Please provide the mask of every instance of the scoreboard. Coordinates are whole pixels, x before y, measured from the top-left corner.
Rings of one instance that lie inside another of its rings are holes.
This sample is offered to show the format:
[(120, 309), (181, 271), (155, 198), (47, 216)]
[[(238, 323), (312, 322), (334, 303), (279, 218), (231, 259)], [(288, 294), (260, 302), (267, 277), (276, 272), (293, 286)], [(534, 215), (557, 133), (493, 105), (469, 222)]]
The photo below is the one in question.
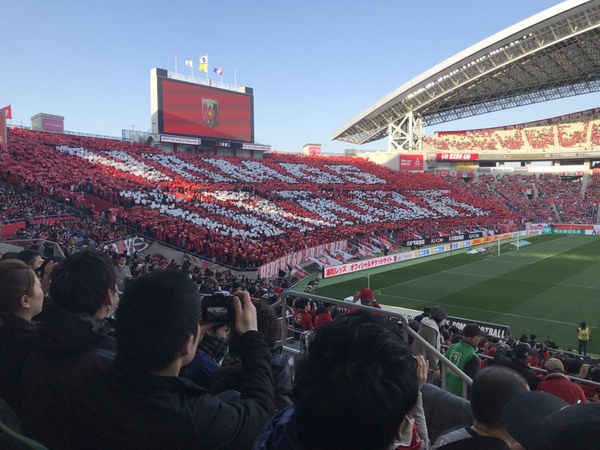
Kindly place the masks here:
[[(234, 90), (169, 77), (165, 69), (153, 69), (151, 78), (152, 110), (153, 132), (179, 136), (186, 136), (221, 141), (229, 141), (250, 143), (254, 142), (254, 132), (253, 89), (246, 87), (240, 87)], [(205, 83), (213, 83), (210, 79)], [(197, 80), (204, 83), (203, 79)]]

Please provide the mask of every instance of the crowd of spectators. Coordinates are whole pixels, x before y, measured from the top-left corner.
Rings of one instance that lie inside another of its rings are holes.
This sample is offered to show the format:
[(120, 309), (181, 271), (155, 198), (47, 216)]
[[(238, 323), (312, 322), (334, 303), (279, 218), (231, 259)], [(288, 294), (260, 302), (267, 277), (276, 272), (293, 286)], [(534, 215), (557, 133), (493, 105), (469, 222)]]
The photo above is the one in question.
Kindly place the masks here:
[(432, 136), (424, 137), (424, 143), (439, 151), (455, 151), (475, 153), (499, 151), (503, 150), (543, 152), (561, 149), (572, 150), (596, 147), (600, 145), (600, 116), (596, 108), (564, 117), (517, 125), (488, 129), (441, 132), (437, 132)]
[[(598, 175), (593, 173), (588, 178), (584, 187), (584, 177), (567, 177), (562, 174), (506, 174), (481, 174), (468, 181), (469, 191), (472, 195), (488, 198), (500, 199), (521, 221), (528, 222), (588, 224), (596, 222), (600, 189), (598, 185)], [(446, 175), (445, 180), (462, 186), (465, 181)]]
[(557, 125), (557, 133), (558, 143), (561, 148), (581, 148), (586, 146), (587, 142), (587, 130), (589, 129), (590, 121), (585, 119), (584, 121), (575, 123), (568, 123)]
[[(440, 378), (439, 361), (426, 355), (428, 348), (413, 346), (416, 360), (404, 342), (402, 326), (379, 309), (372, 290), (365, 288), (355, 294), (355, 303), (348, 308), (288, 297), (289, 309), (279, 302), (282, 289), (272, 289), (264, 282), (225, 273), (196, 273), (188, 267), (157, 267), (126, 276), (122, 294), (117, 287), (123, 264), (144, 262), (135, 255), (129, 260), (118, 254), (107, 255), (91, 249), (74, 253), (50, 269), (38, 268), (51, 276), (47, 298), (35, 270), (37, 260), (23, 253), (23, 259), (32, 262), (34, 268), (21, 261), (21, 253), (0, 261), (0, 358), (11, 363), (0, 368), (0, 395), (23, 422), (18, 431), (51, 448), (162, 448), (166, 445), (187, 448), (330, 449), (347, 448), (414, 449), (441, 448), (458, 439), (482, 439), (497, 448), (524, 439), (501, 415), (503, 407), (527, 388), (508, 392), (509, 381), (561, 398), (565, 405), (598, 402), (598, 386), (584, 384), (583, 380), (600, 380), (600, 363), (592, 358), (559, 353), (536, 341), (535, 335), (507, 341), (483, 335), (470, 324), (463, 331), (445, 325), (446, 311), (437, 305), (420, 316), (421, 327), (434, 326), (435, 347), (441, 350), (464, 339), (480, 357), (483, 368), (474, 377), (470, 417), (465, 411), (470, 404), (435, 386)], [(296, 358), (294, 377), (288, 356), (280, 355), (281, 316), (291, 310), (289, 335), (313, 333), (306, 346), (307, 356)], [(210, 318), (200, 299), (200, 291), (229, 300), (236, 314), (225, 322)], [(466, 431), (438, 438), (436, 427), (446, 428), (448, 420)], [(440, 408), (445, 411), (446, 419), (439, 419)]]
[[(149, 147), (119, 143), (114, 145), (108, 140), (11, 129), (9, 133), (9, 152), (0, 163), (0, 173), (9, 181), (39, 194), (73, 205), (81, 203), (82, 191), (115, 205), (110, 214), (118, 222), (139, 230), (145, 235), (232, 267), (253, 268), (296, 250), (338, 240), (373, 235), (412, 233), (416, 229), (433, 233), (434, 229), (465, 227), (495, 227), (502, 221), (518, 222), (520, 218), (493, 198), (480, 198), (463, 186), (459, 187), (431, 174), (419, 174), (395, 173), (384, 167), (361, 159), (340, 157), (310, 159), (295, 155), (272, 155), (261, 161), (209, 157), (195, 158), (188, 154), (164, 155)], [(39, 156), (34, 164), (29, 157), (31, 150)]]
[[(5, 187), (6, 204), (30, 205), (38, 210), (46, 204), (48, 216), (61, 211), (58, 203), (43, 203), (44, 196), (96, 216), (100, 214), (116, 223), (94, 227), (92, 223), (39, 226), (38, 235), (55, 235), (66, 248), (71, 233), (79, 243), (89, 240), (92, 244), (129, 234), (124, 225), (147, 236), (232, 268), (252, 269), (293, 251), (337, 240), (394, 234), (399, 244), (416, 236), (439, 236), (463, 229), (489, 229), (507, 231), (521, 228), (524, 222), (594, 222), (597, 209), (596, 177), (592, 176), (585, 190), (580, 182), (564, 180), (558, 175), (482, 174), (466, 183), (462, 179), (427, 174), (393, 173), (386, 168), (363, 160), (338, 157), (309, 159), (298, 155), (276, 154), (260, 161), (211, 157), (194, 157), (188, 154), (165, 155), (149, 147), (100, 139), (11, 129), (9, 133), (9, 155), (2, 155), (0, 173), (6, 180), (26, 189), (34, 195), (16, 193), (16, 188)], [(84, 202), (83, 193), (100, 198), (115, 206), (109, 211), (96, 211)], [(28, 156), (33, 147), (43, 163), (32, 162)], [(29, 228), (27, 238), (35, 235), (35, 228)], [(18, 219), (14, 214), (4, 218)]]
[[(0, 395), (22, 419), (22, 431), (51, 448), (247, 448), (276, 449), (398, 448), (426, 449), (435, 438), (426, 425), (424, 393), (443, 378), (440, 362), (419, 339), (412, 342), (413, 359), (397, 321), (379, 318), (380, 306), (368, 287), (356, 293), (350, 309), (289, 297), (287, 306), (279, 303), (282, 289), (226, 271), (201, 270), (188, 261), (181, 265), (136, 253), (126, 255), (102, 248), (101, 243), (130, 234), (130, 226), (152, 237), (235, 267), (254, 267), (294, 250), (340, 239), (358, 239), (378, 233), (401, 241), (403, 236), (442, 236), (470, 229), (521, 226), (524, 220), (552, 222), (551, 194), (562, 220), (584, 221), (597, 214), (598, 174), (591, 175), (584, 197), (581, 183), (567, 182), (556, 176), (484, 175), (467, 183), (456, 178), (395, 173), (371, 163), (341, 157), (308, 159), (292, 155), (275, 155), (261, 162), (160, 154), (151, 148), (104, 140), (10, 129), (8, 154), (0, 154), (0, 173), (8, 181), (30, 192), (7, 186), (0, 190), (0, 199), (6, 199), (2, 222), (21, 220), (27, 223), (14, 237), (23, 240), (42, 239), (58, 243), (67, 259), (44, 264), (35, 254), (4, 255), (0, 265), (0, 360), (10, 362), (0, 366)], [(600, 382), (600, 361), (554, 350), (533, 336), (507, 341), (483, 335), (475, 324), (460, 330), (446, 326), (447, 312), (437, 305), (412, 325), (423, 339), (448, 356), (462, 354), (476, 355), (464, 369), (474, 376), (473, 424), (463, 422), (459, 438), (489, 437), (490, 450), (526, 443), (497, 407), (492, 421), (486, 406), (508, 379), (521, 386), (502, 398), (502, 408), (527, 389), (549, 393), (568, 404), (600, 402), (598, 386), (584, 381)], [(101, 213), (88, 209), (83, 216), (54, 224), (43, 219), (68, 212), (55, 202), (85, 210), (82, 191), (114, 204), (116, 221), (100, 220)], [(295, 378), (277, 342), (284, 321), (291, 329), (289, 336), (304, 336), (308, 358), (299, 359)], [(201, 308), (200, 293), (226, 297), (236, 317), (226, 323), (211, 321)], [(445, 436), (434, 448), (450, 448), (456, 437)], [(529, 139), (542, 146), (548, 138), (546, 131)], [(27, 155), (34, 151), (40, 158), (33, 164)], [(458, 408), (447, 411), (458, 419)]]
[(592, 127), (591, 131), (591, 135), (590, 142), (591, 140), (591, 145), (595, 146), (600, 145), (600, 124), (599, 124), (595, 122), (590, 126)]
[[(535, 335), (522, 335), (517, 339), (500, 339), (481, 332), (475, 324), (470, 324), (462, 330), (452, 327), (442, 327), (441, 333), (443, 346), (448, 347), (464, 339), (471, 344), (480, 360), (480, 367), (484, 368), (495, 364), (509, 367), (521, 373), (527, 381), (531, 390), (538, 390), (552, 393), (559, 396), (564, 394), (563, 399), (572, 403), (580, 401), (589, 401), (596, 402), (600, 401), (600, 386), (585, 383), (585, 379), (597, 383), (600, 379), (600, 359), (579, 355), (574, 352), (559, 350), (555, 342), (551, 341), (543, 342), (538, 342)], [(482, 336), (474, 342), (472, 336)]]
[(13, 221), (32, 221), (38, 218), (44, 218), (71, 215), (73, 210), (60, 203), (51, 202), (44, 198), (30, 194), (24, 190), (8, 184), (0, 184), (0, 222), (5, 223)]

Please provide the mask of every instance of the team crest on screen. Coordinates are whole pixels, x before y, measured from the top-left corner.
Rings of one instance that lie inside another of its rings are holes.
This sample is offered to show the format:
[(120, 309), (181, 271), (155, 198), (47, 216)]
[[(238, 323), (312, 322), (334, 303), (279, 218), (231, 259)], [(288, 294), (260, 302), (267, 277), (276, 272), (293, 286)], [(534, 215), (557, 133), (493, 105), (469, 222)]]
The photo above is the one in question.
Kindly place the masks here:
[(203, 123), (210, 128), (215, 128), (218, 124), (218, 112), (219, 108), (218, 101), (211, 99), (202, 99), (202, 105)]

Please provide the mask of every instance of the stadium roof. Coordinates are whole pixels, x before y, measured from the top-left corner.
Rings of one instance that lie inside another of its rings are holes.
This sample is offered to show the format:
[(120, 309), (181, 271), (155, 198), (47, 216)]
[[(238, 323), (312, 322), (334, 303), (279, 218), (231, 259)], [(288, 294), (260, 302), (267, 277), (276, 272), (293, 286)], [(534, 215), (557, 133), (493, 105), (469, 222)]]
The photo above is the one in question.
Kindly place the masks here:
[(379, 140), (388, 135), (388, 125), (400, 122), (411, 113), (420, 117), (427, 126), (500, 110), (571, 96), (600, 91), (600, 0), (569, 0), (530, 17), (462, 51), (407, 82), (363, 111), (333, 133), (332, 139), (358, 144), (363, 144)]

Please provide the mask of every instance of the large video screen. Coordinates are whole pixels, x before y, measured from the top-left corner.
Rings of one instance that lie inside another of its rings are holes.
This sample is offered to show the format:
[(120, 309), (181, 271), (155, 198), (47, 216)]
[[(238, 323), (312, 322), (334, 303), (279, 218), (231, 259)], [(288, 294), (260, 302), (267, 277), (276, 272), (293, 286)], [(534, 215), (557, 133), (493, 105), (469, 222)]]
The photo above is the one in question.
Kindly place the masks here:
[(249, 94), (239, 93), (221, 89), (162, 78), (159, 82), (159, 128), (161, 133), (247, 142), (253, 142), (254, 138), (253, 113), (253, 96)]

